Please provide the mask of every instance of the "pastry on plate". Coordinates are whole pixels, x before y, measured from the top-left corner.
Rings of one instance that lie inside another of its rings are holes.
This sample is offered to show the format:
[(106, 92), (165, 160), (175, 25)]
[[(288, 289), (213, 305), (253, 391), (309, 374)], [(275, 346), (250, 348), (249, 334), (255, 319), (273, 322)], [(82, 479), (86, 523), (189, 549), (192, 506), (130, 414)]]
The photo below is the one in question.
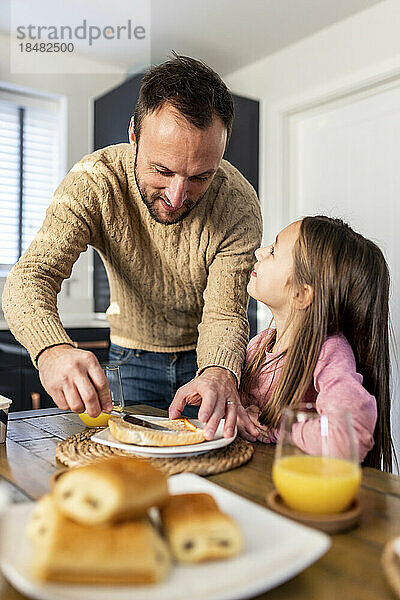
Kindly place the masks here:
[(103, 459), (81, 467), (72, 468), (63, 474), (55, 481), (53, 492), (55, 501), (62, 512), (75, 521), (87, 525), (101, 524), (143, 516), (150, 507), (163, 505), (168, 497), (167, 477), (148, 461), (134, 457), (113, 457), (107, 459)]
[(205, 441), (203, 429), (195, 426), (188, 419), (163, 420), (159, 422), (151, 421), (162, 426), (172, 431), (164, 431), (154, 430), (143, 426), (130, 423), (126, 421), (121, 417), (112, 416), (109, 420), (109, 427), (112, 434), (118, 441), (125, 443), (146, 446), (179, 446), (195, 444)]
[(172, 554), (176, 561), (183, 563), (195, 563), (208, 560), (227, 558), (237, 555), (242, 547), (242, 533), (234, 520), (220, 510), (212, 496), (204, 493), (189, 493), (170, 496), (168, 503), (160, 509), (161, 521), (171, 548)]
[(32, 566), (34, 574), (39, 580), (78, 583), (109, 584), (147, 584), (161, 581), (170, 570), (171, 560), (169, 550), (165, 542), (147, 518), (99, 526), (85, 526), (71, 520), (61, 513), (51, 495), (46, 495), (37, 503), (28, 526), (28, 534), (33, 546)]

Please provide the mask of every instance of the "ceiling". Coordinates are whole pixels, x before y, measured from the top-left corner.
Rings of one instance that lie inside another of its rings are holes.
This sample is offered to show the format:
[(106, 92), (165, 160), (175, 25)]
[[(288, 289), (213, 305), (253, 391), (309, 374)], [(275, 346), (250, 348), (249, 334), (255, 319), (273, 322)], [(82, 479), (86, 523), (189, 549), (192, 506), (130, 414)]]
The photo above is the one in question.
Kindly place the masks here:
[[(223, 75), (230, 73), (360, 11), (377, 4), (384, 0), (140, 0), (150, 4), (151, 63), (155, 64), (165, 59), (173, 51), (203, 59)], [(101, 10), (109, 11), (112, 5), (113, 15), (121, 18), (132, 17), (135, 5), (134, 0), (113, 0), (111, 5), (108, 0), (87, 0), (84, 4), (80, 0), (1, 0), (0, 29), (10, 33), (10, 2), (17, 2), (20, 7), (30, 9), (34, 6), (35, 15), (40, 16), (59, 9), (64, 23), (68, 23), (68, 15), (83, 15), (81, 17), (101, 19)], [(96, 43), (96, 47), (91, 49), (99, 59), (112, 62), (131, 72), (142, 68), (143, 64), (136, 64), (132, 57), (132, 47), (128, 40), (121, 40), (111, 48), (106, 41)]]
[(152, 59), (155, 64), (164, 59), (171, 49), (200, 58), (215, 68), (220, 74), (225, 75), (279, 50), (334, 23), (362, 10), (378, 4), (378, 0), (173, 0), (152, 0)]

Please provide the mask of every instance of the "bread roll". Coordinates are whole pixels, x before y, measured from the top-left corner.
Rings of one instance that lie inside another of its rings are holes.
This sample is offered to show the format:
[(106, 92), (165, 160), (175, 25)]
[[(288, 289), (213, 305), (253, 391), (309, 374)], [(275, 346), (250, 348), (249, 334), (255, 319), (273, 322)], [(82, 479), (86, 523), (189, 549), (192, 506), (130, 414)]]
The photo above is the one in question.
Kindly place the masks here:
[(179, 562), (186, 563), (194, 563), (214, 559), (228, 558), (234, 556), (240, 552), (242, 545), (242, 536), (238, 526), (229, 516), (221, 512), (212, 496), (204, 493), (172, 495), (167, 503), (160, 511), (161, 520), (168, 539), (173, 557)]
[(77, 522), (90, 525), (103, 524), (115, 521), (143, 516), (151, 506), (159, 506), (167, 500), (168, 496), (167, 477), (149, 462), (135, 457), (116, 457), (95, 462), (91, 464), (74, 468), (59, 477), (54, 484), (53, 493), (56, 502), (60, 510), (67, 516)]
[(38, 502), (28, 527), (28, 535), (33, 544), (33, 573), (39, 580), (79, 583), (108, 584), (145, 584), (157, 582), (166, 576), (170, 568), (171, 559), (167, 545), (147, 519), (100, 526), (84, 526), (70, 520), (59, 511), (52, 497), (48, 494)]
[(160, 425), (170, 429), (172, 433), (154, 430), (124, 421), (122, 417), (111, 417), (108, 424), (112, 435), (118, 440), (124, 443), (146, 446), (180, 446), (200, 443), (205, 440), (203, 429), (192, 426), (189, 430), (184, 422), (188, 423), (185, 419), (169, 420), (160, 421)]
[(47, 538), (49, 530), (48, 526), (50, 515), (52, 520), (55, 516), (52, 514), (53, 508), (53, 500), (50, 494), (46, 494), (36, 503), (27, 527), (27, 532), (28, 538), (32, 541), (45, 542)]

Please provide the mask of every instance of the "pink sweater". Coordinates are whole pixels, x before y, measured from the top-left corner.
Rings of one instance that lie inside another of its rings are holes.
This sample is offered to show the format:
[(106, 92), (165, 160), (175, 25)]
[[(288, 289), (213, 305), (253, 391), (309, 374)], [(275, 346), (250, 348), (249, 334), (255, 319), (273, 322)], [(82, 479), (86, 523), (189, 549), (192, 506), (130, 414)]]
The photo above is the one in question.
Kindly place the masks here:
[[(354, 355), (351, 346), (343, 334), (337, 334), (327, 338), (322, 348), (313, 376), (313, 382), (306, 394), (304, 401), (315, 403), (315, 408), (320, 416), (332, 409), (348, 410), (352, 416), (360, 462), (364, 460), (365, 456), (374, 444), (373, 434), (377, 417), (377, 410), (375, 397), (368, 393), (362, 384), (363, 378), (361, 374), (357, 373)], [(272, 372), (261, 371), (253, 380), (249, 395), (241, 398), (242, 404), (246, 407), (254, 405), (262, 409), (269, 400), (277, 383), (282, 365), (282, 361), (278, 366), (274, 377)], [(295, 444), (309, 454), (321, 454), (320, 438), (317, 434), (320, 424), (320, 420), (316, 419), (294, 426), (292, 432), (292, 439)], [(265, 330), (253, 338), (248, 345), (246, 355), (246, 364), (251, 360), (268, 332)], [(339, 427), (334, 430), (330, 443), (334, 445), (336, 451), (340, 457), (346, 445), (343, 437), (344, 433)], [(277, 441), (278, 432), (270, 432), (270, 442)], [(267, 352), (265, 361), (272, 359), (275, 354)]]

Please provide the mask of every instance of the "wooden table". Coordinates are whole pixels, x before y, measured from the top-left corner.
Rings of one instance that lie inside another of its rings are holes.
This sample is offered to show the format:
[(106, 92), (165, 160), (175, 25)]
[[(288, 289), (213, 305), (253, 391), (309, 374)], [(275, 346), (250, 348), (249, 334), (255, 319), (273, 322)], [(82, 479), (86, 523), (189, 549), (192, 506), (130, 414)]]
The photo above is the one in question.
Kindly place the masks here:
[[(400, 477), (383, 473), (366, 467), (363, 471), (362, 498), (365, 508), (360, 526), (349, 532), (332, 536), (332, 548), (315, 564), (287, 583), (257, 598), (271, 600), (359, 600), (393, 600), (393, 596), (386, 583), (380, 562), (383, 546), (390, 538), (400, 535)], [(55, 458), (55, 447), (60, 440), (85, 428), (77, 415), (54, 409), (10, 413), (7, 444), (0, 444), (0, 475), (5, 481), (14, 502), (35, 500), (49, 490), (49, 478), (54, 471), (62, 466)], [(212, 481), (257, 503), (264, 505), (266, 495), (272, 488), (271, 471), (274, 448), (257, 442), (253, 459), (244, 466), (229, 472), (209, 477)], [(4, 583), (1, 600), (14, 600), (25, 598), (8, 584)], [(141, 406), (131, 410), (144, 414), (162, 414), (161, 411)]]

